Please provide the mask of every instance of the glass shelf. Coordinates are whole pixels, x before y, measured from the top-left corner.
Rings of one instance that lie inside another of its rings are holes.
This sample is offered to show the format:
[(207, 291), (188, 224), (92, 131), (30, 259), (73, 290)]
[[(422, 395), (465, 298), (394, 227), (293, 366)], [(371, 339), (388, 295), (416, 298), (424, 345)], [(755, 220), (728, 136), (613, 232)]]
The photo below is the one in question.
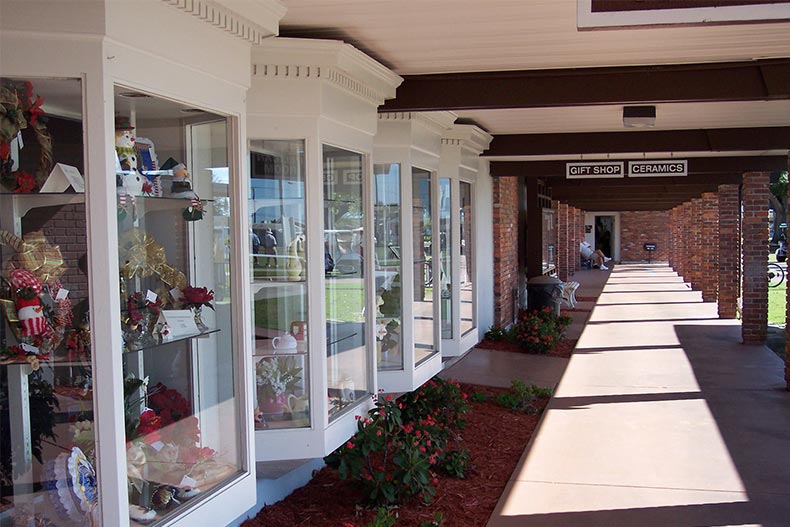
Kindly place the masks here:
[[(190, 202), (193, 198), (189, 197), (179, 196), (156, 196), (138, 195), (126, 194), (118, 192), (117, 195), (120, 196), (133, 197), (137, 200), (145, 200), (143, 201), (152, 200), (161, 201), (184, 202)], [(213, 203), (215, 199), (209, 199), (201, 198), (196, 195), (194, 199), (199, 199), (199, 201), (204, 202)]]
[(29, 192), (25, 193), (21, 192), (16, 192), (0, 191), (0, 196), (30, 197), (37, 196), (35, 197), (42, 196), (84, 196), (84, 192)]
[(170, 339), (143, 345), (139, 347), (134, 347), (130, 349), (125, 345), (124, 354), (135, 353), (152, 349), (162, 346), (188, 340), (195, 338), (204, 338), (212, 334), (220, 332), (222, 330), (218, 329), (212, 329), (205, 331)]

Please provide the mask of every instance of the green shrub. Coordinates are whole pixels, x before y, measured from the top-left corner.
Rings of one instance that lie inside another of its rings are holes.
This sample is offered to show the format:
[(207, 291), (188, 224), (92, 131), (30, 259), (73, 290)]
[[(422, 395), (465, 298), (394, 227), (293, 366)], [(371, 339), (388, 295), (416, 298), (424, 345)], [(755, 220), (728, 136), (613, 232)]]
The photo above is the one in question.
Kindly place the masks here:
[(377, 511), (376, 515), (371, 522), (370, 521), (365, 527), (395, 527), (396, 523), (396, 517), (391, 511), (384, 507), (380, 507)]
[(513, 339), (525, 351), (529, 353), (545, 354), (553, 350), (561, 338), (566, 328), (573, 320), (568, 316), (557, 316), (551, 308), (547, 307), (540, 310), (523, 311), (519, 313), (518, 321), (513, 328)]
[(470, 467), (471, 461), (471, 455), (467, 449), (452, 450), (445, 451), (441, 457), (441, 459), (437, 464), (439, 469), (444, 473), (452, 477), (459, 479), (464, 479), (466, 474)]
[(510, 340), (511, 336), (511, 332), (507, 329), (502, 326), (494, 325), (485, 333), (484, 337), (486, 340), (497, 341), (503, 341)]
[(475, 391), (469, 395), (469, 399), (471, 402), (478, 403), (486, 402), (488, 399), (488, 397), (485, 392), (479, 391)]
[(429, 521), (425, 521), (420, 523), (419, 527), (441, 527), (443, 522), (443, 515), (440, 511), (434, 514), (434, 518)]
[(536, 413), (537, 410), (533, 404), (536, 399), (551, 397), (553, 391), (549, 388), (541, 387), (533, 384), (528, 386), (523, 382), (519, 380), (513, 380), (510, 389), (505, 392), (500, 392), (495, 398), (496, 403), (506, 408), (516, 411), (528, 413)]
[(324, 460), (328, 465), (337, 469), (341, 478), (353, 480), (363, 488), (371, 502), (382, 504), (399, 504), (418, 496), (426, 503), (431, 501), (438, 481), (434, 468), (461, 478), (470, 461), (461, 453), (459, 432), (466, 424), (463, 416), (471, 407), (457, 382), (434, 378), (419, 389), (396, 400), (391, 396), (378, 397), (367, 418), (358, 420), (358, 430), (354, 437)]

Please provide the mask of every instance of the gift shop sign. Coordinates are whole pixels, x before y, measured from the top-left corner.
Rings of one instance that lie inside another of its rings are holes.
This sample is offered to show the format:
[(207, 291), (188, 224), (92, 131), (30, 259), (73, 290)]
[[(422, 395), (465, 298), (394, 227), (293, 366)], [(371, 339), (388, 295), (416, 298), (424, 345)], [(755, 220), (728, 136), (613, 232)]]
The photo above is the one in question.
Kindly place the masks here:
[(645, 177), (668, 176), (672, 177), (683, 176), (687, 176), (688, 172), (688, 160), (668, 160), (644, 161), (629, 161), (628, 166), (628, 177)]
[(607, 178), (623, 178), (625, 174), (624, 171), (624, 162), (568, 162), (566, 165), (566, 179)]

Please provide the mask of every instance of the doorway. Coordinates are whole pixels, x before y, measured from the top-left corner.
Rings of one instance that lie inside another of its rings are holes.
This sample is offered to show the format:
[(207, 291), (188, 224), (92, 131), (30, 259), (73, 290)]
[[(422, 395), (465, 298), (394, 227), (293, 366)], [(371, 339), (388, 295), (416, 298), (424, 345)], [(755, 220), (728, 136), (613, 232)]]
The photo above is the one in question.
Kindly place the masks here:
[(615, 216), (602, 216), (596, 215), (594, 227), (595, 231), (595, 249), (599, 249), (608, 257), (613, 258), (614, 248)]
[(619, 261), (620, 257), (620, 213), (616, 211), (598, 211), (585, 213), (584, 228), (585, 235), (584, 238), (591, 246), (597, 249), (601, 249), (606, 256), (611, 258), (615, 261)]

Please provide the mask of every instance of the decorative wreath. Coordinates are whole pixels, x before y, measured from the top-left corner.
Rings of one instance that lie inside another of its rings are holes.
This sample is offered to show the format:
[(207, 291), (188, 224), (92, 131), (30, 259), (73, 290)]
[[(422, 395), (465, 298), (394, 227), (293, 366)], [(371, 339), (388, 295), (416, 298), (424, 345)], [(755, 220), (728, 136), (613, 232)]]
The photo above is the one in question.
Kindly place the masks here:
[[(43, 98), (37, 95), (33, 98), (33, 87), (31, 81), (17, 81), (5, 80), (0, 87), (0, 185), (7, 191), (25, 193), (34, 192), (44, 184), (53, 166), (52, 145), (52, 138), (46, 126), (47, 116), (42, 108)], [(39, 163), (34, 175), (21, 169), (14, 171), (11, 155), (11, 142), (27, 127), (33, 131), (40, 148)]]

